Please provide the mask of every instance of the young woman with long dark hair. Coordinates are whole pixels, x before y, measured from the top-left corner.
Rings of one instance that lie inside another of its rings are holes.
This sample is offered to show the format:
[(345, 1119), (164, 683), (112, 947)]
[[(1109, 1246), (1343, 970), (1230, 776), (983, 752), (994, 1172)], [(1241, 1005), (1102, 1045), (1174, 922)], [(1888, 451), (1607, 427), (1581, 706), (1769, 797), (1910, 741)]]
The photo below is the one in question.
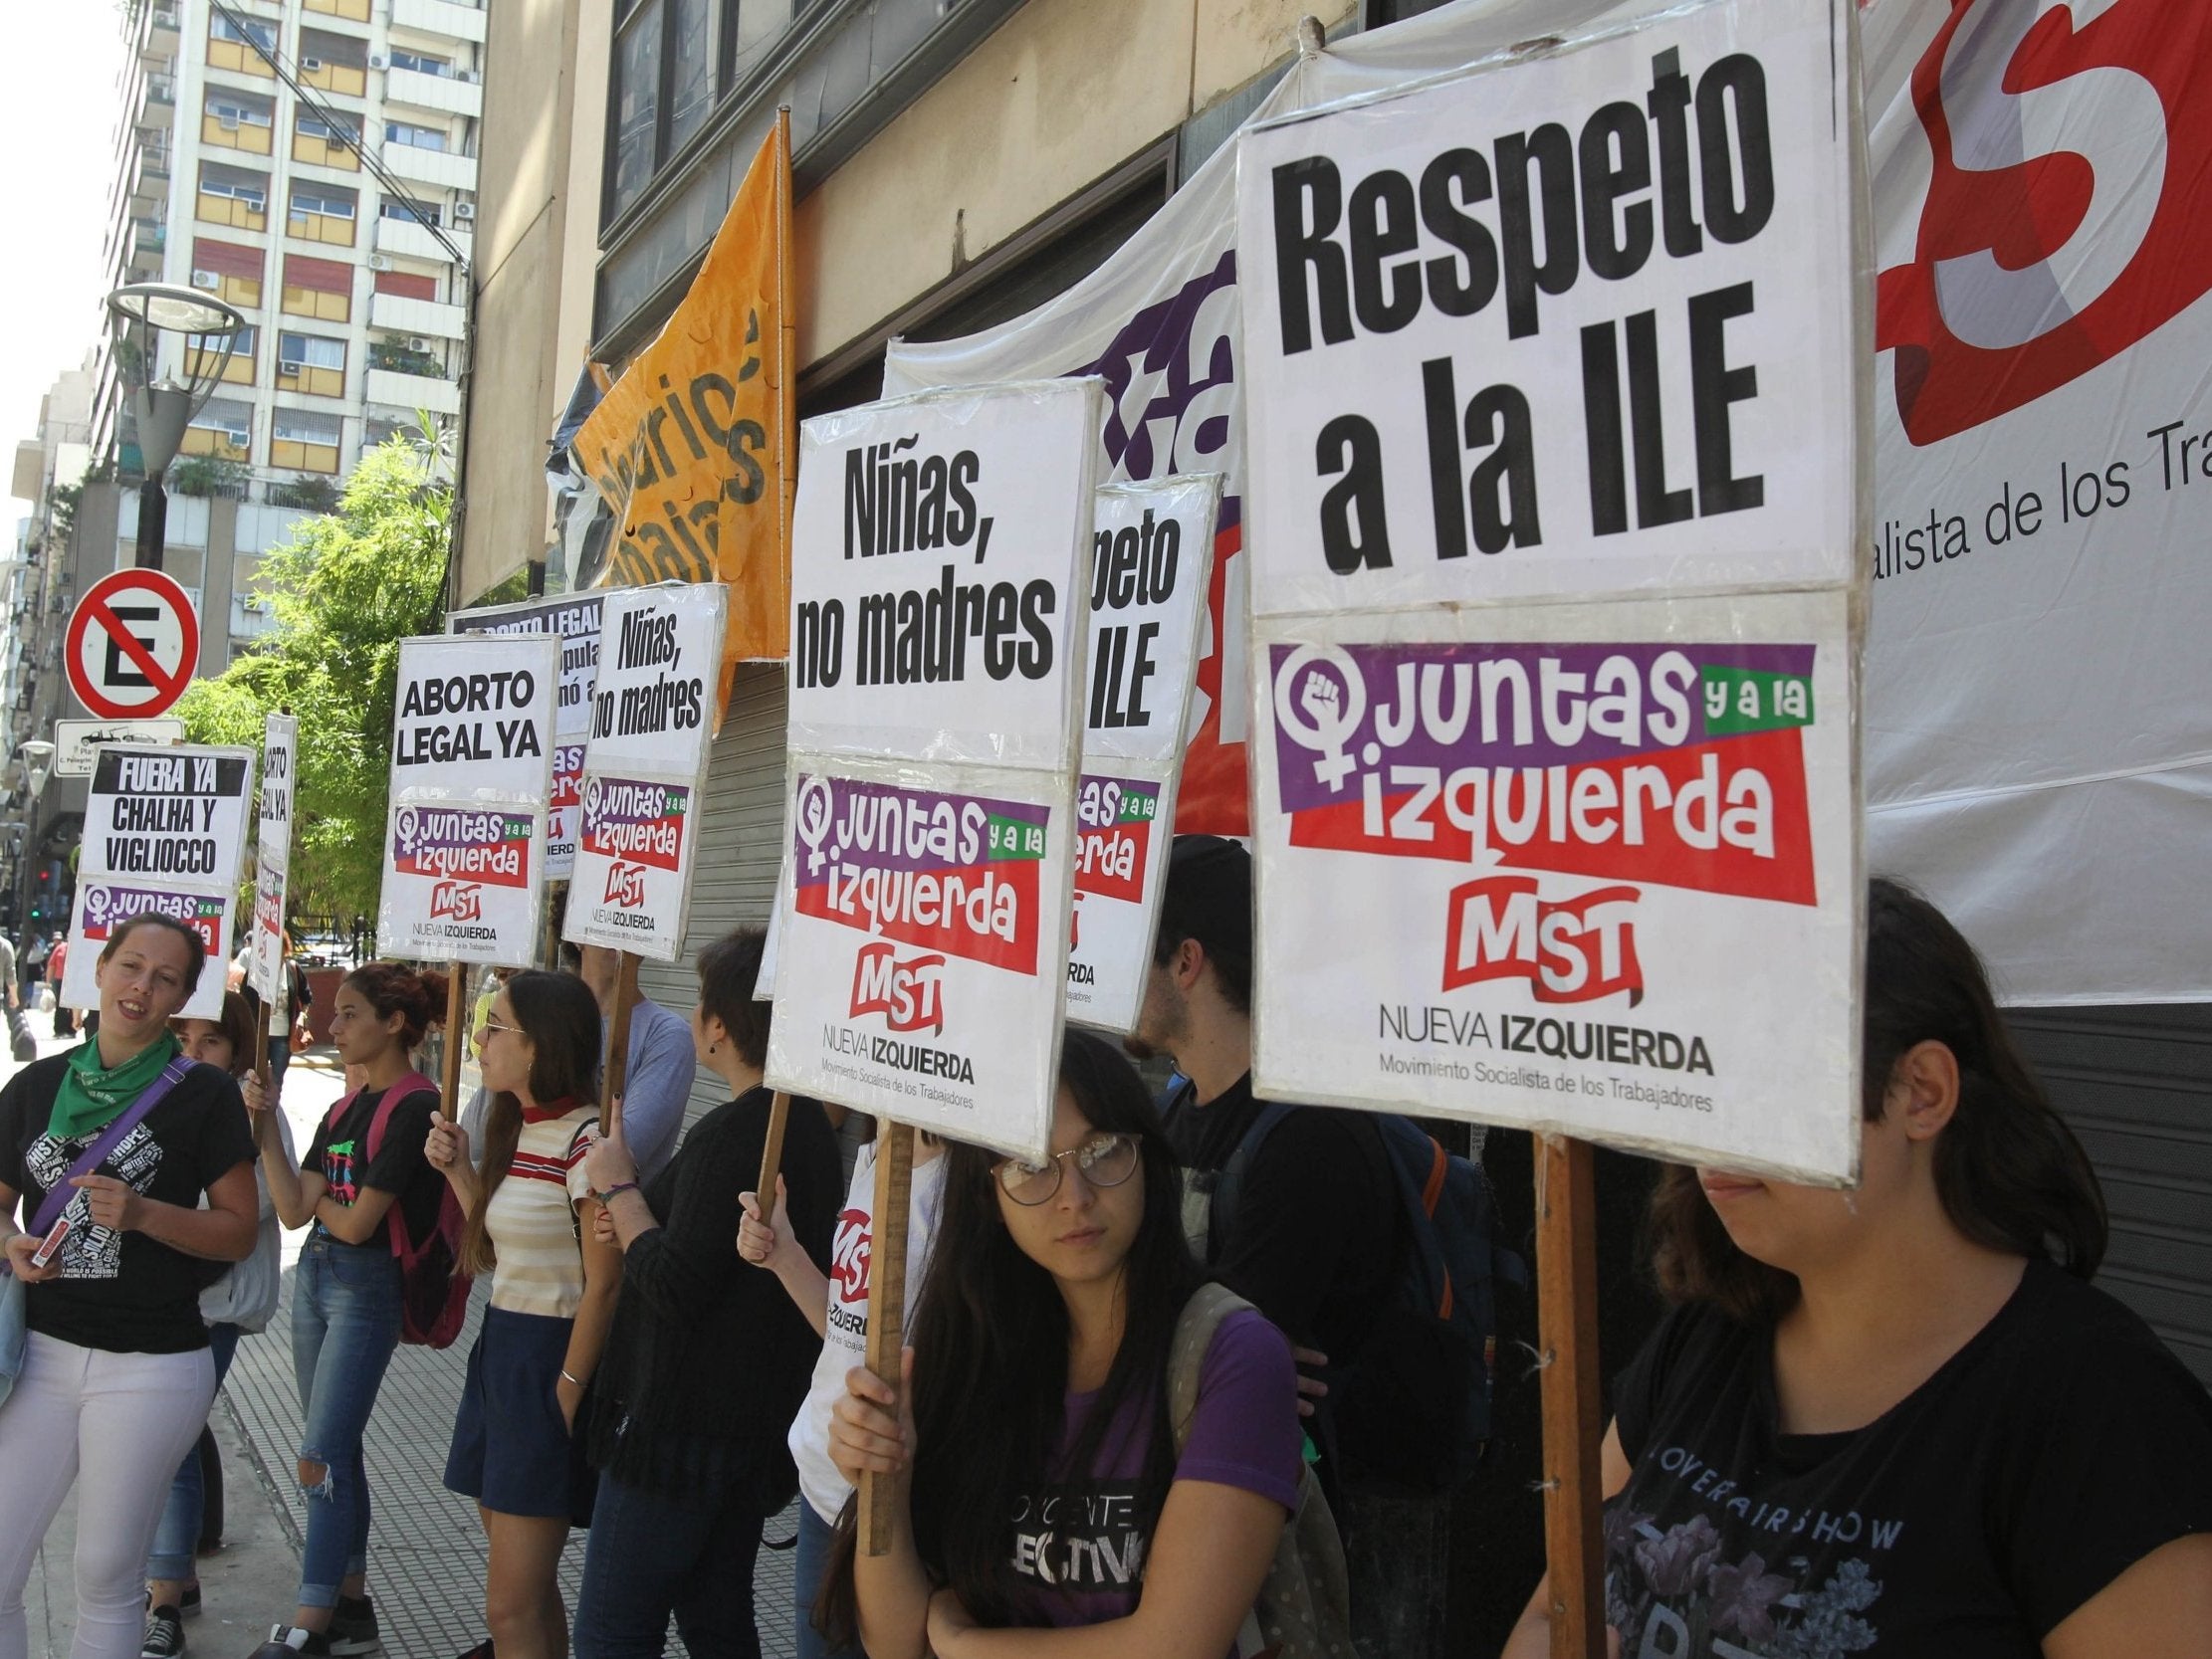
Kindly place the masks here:
[[(132, 1659), (144, 1637), (142, 1573), (171, 1479), (206, 1418), (217, 1375), (198, 1302), (208, 1262), (239, 1262), (253, 1251), (257, 1232), (252, 1139), (237, 1086), (220, 1068), (194, 1064), (130, 1125), (118, 1126), (180, 1055), (168, 1022), (190, 998), (206, 962), (203, 936), (170, 917), (146, 914), (117, 925), (99, 955), (100, 1031), (77, 1050), (26, 1065), (0, 1093), (0, 1232), (9, 1269), (24, 1282), (28, 1341), (23, 1369), (0, 1408), (0, 1659), (25, 1659), (29, 1649), (23, 1594), (36, 1552), (74, 1485), (78, 1659)], [(18, 1228), (65, 1182), (77, 1189), (59, 1211), (68, 1229), (44, 1265), (34, 1262), (43, 1240)], [(112, 1126), (124, 1128), (90, 1174), (69, 1173)]]
[[(196, 1445), (180, 1460), (145, 1566), (148, 1611), (140, 1659), (171, 1659), (185, 1650), (182, 1617), (199, 1606), (200, 1588), (194, 1565), (206, 1505), (200, 1446)], [(243, 1335), (263, 1330), (277, 1308), (281, 1287), (281, 1229), (265, 1176), (257, 1166), (258, 1227), (255, 1249), (199, 1295), (219, 1389)], [(229, 990), (218, 1019), (186, 1018), (170, 1022), (185, 1056), (222, 1071), (239, 1084), (251, 1122), (257, 1121), (264, 1103), (254, 1075), (255, 1055), (264, 1040), (259, 1001), (246, 992)], [(291, 1133), (280, 1117), (276, 1129), (291, 1156)]]
[[(299, 1165), (285, 1157), (269, 1113), (261, 1115), (262, 1165), (285, 1226), (311, 1228), (295, 1273), (292, 1316), (294, 1361), (305, 1424), (296, 1475), (309, 1501), (298, 1607), (289, 1625), (279, 1624), (255, 1659), (369, 1653), (382, 1645), (364, 1580), (372, 1505), (362, 1456), (362, 1436), (402, 1327), (402, 1274), (390, 1228), (403, 1224), (411, 1238), (425, 1239), (435, 1227), (445, 1184), (423, 1153), (439, 1099), (435, 1086), (414, 1070), (412, 1055), (446, 1008), (447, 982), (442, 972), (374, 961), (347, 974), (333, 997), (331, 1040), (349, 1076), (361, 1080), (321, 1123)], [(402, 1091), (389, 1112), (379, 1113), (394, 1090)]]
[[(753, 998), (765, 934), (744, 928), (712, 943), (697, 958), (700, 992), (692, 1026), (697, 1055), (733, 1095), (691, 1127), (674, 1158), (644, 1184), (618, 1125), (587, 1156), (587, 1171), (624, 1256), (624, 1287), (591, 1396), (589, 1446), (600, 1476), (573, 1635), (579, 1659), (651, 1659), (663, 1653), (671, 1614), (692, 1659), (758, 1659), (761, 1650), (753, 1603), (754, 1566), (764, 1522), (787, 1504), (797, 1484), (783, 1434), (803, 1394), (820, 1339), (771, 1276), (747, 1269), (736, 1253), (742, 1194), (758, 1182), (773, 1096), (762, 1084), (773, 1004)], [(822, 1269), (841, 1183), (834, 1139), (817, 1104), (791, 1102), (782, 1160), (792, 1235)]]
[(1168, 1407), (1172, 1342), (1202, 1277), (1183, 1237), (1176, 1160), (1143, 1085), (1125, 1058), (1098, 1037), (1070, 1030), (1064, 1040), (1050, 1157), (1035, 1164), (962, 1144), (948, 1148), (943, 1221), (913, 1327), (910, 1385), (902, 1395), (863, 1369), (852, 1370), (831, 1427), (831, 1452), (849, 1482), (871, 1471), (904, 1477), (890, 1554), (858, 1557), (847, 1525), (824, 1593), (832, 1638), (856, 1632), (872, 1659), (1145, 1654), (1148, 1659), (1223, 1659), (1252, 1610), (1301, 1492), (1301, 1429), (1288, 1340), (1248, 1308), (1222, 1320), (1207, 1352), (1181, 1452)]
[(570, 1526), (588, 1524), (593, 1482), (575, 1431), (577, 1411), (600, 1356), (620, 1286), (621, 1253), (593, 1235), (596, 1210), (582, 1165), (597, 1120), (598, 1008), (588, 987), (570, 975), (524, 970), (499, 989), (476, 1034), (479, 1063), (489, 1100), (481, 1175), (472, 1163), (467, 1135), (437, 1115), (424, 1152), (450, 1183), (468, 1218), (461, 1249), (462, 1269), (492, 1280), (490, 1304), (469, 1361), (444, 1484), (477, 1502), (489, 1545), (486, 1609), (492, 1644), (504, 1659), (560, 1659), (567, 1652), (567, 1623), (555, 1573)]
[[(1674, 1308), (1624, 1377), (1604, 1450), (1608, 1615), (1629, 1654), (1758, 1653), (1942, 1655), (1944, 1659), (2093, 1659), (2205, 1652), (2212, 1621), (2212, 1400), (2136, 1315), (2088, 1283), (2106, 1249), (2106, 1210), (2087, 1156), (2013, 1046), (1974, 950), (1937, 910), (1896, 883), (1872, 884), (1866, 968), (1862, 1184), (1848, 1192), (1789, 1185), (1715, 1168), (1669, 1167), (1653, 1201), (1657, 1272)], [(1507, 1648), (1508, 1659), (1539, 1659), (1550, 1650), (1542, 1584)]]

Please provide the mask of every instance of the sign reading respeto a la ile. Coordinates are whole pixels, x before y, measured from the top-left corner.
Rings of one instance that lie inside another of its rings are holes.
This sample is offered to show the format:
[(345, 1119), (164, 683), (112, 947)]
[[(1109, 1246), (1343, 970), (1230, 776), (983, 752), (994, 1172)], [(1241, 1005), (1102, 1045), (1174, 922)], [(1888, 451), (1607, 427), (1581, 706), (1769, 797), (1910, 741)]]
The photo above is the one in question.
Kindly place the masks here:
[(772, 1085), (1005, 1150), (1041, 1156), (1049, 1136), (1066, 966), (1075, 837), (1074, 800), (1089, 629), (1082, 559), (1091, 542), (1098, 381), (1066, 380), (918, 395), (805, 422), (793, 537), (789, 733), (790, 907), (780, 918), (768, 1079)]
[(1253, 803), (1261, 957), (1254, 1013), (1255, 1093), (1518, 1124), (1713, 1163), (1840, 1181), (1856, 1175), (1859, 873), (1855, 741), (1866, 416), (1853, 11), (1814, 0), (1718, 0), (1535, 57), (1262, 125), (1239, 140), (1252, 609)]
[(94, 583), (75, 607), (65, 632), (64, 665), (71, 691), (88, 711), (103, 720), (159, 717), (174, 705), (193, 676), (199, 652), (199, 624), (188, 592), (161, 570), (132, 568), (110, 573)]

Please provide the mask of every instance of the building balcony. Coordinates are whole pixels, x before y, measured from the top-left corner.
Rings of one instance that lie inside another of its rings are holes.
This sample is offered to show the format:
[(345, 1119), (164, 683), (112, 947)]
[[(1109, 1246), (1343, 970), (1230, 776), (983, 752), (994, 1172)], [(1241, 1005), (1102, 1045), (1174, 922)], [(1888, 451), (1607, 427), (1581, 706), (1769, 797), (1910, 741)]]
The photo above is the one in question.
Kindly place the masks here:
[(463, 79), (458, 75), (436, 75), (414, 70), (394, 68), (387, 72), (384, 95), (387, 105), (397, 104), (478, 118), (482, 111), (482, 86), (474, 79)]
[(254, 206), (252, 202), (235, 197), (215, 194), (202, 190), (197, 194), (195, 216), (198, 221), (253, 232), (265, 232), (267, 228), (266, 209)]
[(398, 295), (377, 293), (372, 295), (369, 322), (372, 327), (405, 335), (459, 340), (464, 337), (466, 312), (464, 307), (413, 299)]
[(343, 398), (345, 390), (345, 371), (341, 368), (279, 360), (273, 383), (277, 390), (332, 398)]
[(294, 161), (348, 172), (359, 171), (359, 161), (355, 151), (344, 143), (305, 131), (295, 131), (291, 151)]
[[(486, 16), (481, 6), (446, 0), (392, 0), (391, 21), (393, 27), (424, 32), (482, 44), (486, 38)], [(312, 10), (317, 0), (307, 0)]]
[(421, 410), (444, 415), (459, 415), (461, 402), (459, 385), (442, 377), (371, 367), (366, 375), (366, 401), (371, 404), (382, 404), (407, 416)]
[(365, 24), (369, 21), (371, 13), (370, 0), (303, 0), (303, 10), (310, 17), (338, 19)]
[[(303, 58), (300, 79), (305, 84), (332, 94), (354, 98), (366, 98), (366, 69), (360, 66)], [(316, 67), (309, 68), (311, 61)]]
[[(451, 263), (452, 257), (430, 229), (411, 218), (379, 217), (376, 223), (375, 244), (377, 251), (432, 262)], [(440, 233), (459, 250), (464, 259), (471, 257), (472, 240), (468, 232), (447, 225)]]
[(271, 125), (255, 122), (233, 121), (208, 112), (202, 119), (202, 144), (209, 146), (263, 156), (271, 155), (273, 148), (273, 131)]
[(145, 32), (139, 43), (138, 50), (141, 61), (150, 66), (169, 63), (177, 56), (179, 44), (179, 22), (177, 9), (173, 3), (154, 5), (150, 10)]
[(206, 64), (209, 69), (274, 81), (275, 72), (259, 52), (246, 42), (211, 38), (206, 44)]
[(438, 188), (474, 191), (477, 186), (477, 158), (451, 151), (441, 151), (395, 142), (381, 145), (380, 158), (389, 171), (405, 180)]
[(305, 211), (296, 206), (288, 213), (287, 234), (290, 239), (349, 248), (355, 245), (357, 234), (357, 220), (354, 216)]

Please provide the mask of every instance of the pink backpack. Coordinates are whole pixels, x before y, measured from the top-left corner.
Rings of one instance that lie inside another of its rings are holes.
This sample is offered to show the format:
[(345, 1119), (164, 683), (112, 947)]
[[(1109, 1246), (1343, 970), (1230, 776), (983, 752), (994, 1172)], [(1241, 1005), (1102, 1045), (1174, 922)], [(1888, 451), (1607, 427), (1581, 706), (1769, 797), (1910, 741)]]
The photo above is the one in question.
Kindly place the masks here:
[[(386, 1213), (387, 1237), (402, 1270), (402, 1343), (439, 1348), (451, 1346), (464, 1325), (472, 1286), (472, 1276), (458, 1271), (460, 1245), (466, 1218), (449, 1184), (441, 1182), (439, 1212), (430, 1233), (419, 1241), (409, 1235), (401, 1205), (396, 1198)], [(416, 1092), (438, 1093), (437, 1084), (418, 1072), (409, 1072), (384, 1091), (365, 1137), (366, 1163), (374, 1163), (390, 1119), (398, 1103)], [(326, 1126), (334, 1126), (358, 1095), (357, 1089), (342, 1096), (331, 1110)]]

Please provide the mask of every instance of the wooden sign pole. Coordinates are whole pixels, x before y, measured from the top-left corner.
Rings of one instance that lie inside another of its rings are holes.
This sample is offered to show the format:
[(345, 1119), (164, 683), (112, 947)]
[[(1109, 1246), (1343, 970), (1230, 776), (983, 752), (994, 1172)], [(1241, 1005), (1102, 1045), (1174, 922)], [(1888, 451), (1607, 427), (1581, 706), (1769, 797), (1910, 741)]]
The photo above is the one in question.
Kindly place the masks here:
[(1536, 1147), (1537, 1252), (1546, 1540), (1552, 1659), (1604, 1659), (1606, 1648), (1601, 1531), (1602, 1491), (1600, 1468), (1602, 1435), (1597, 1311), (1597, 1258), (1593, 1149), (1587, 1141), (1543, 1135)]
[(619, 1112), (616, 1103), (626, 1086), (627, 1054), (633, 1009), (638, 999), (639, 956), (633, 951), (617, 951), (619, 961), (613, 1010), (610, 1014), (598, 1125), (602, 1136), (611, 1133), (619, 1125)]
[[(908, 1126), (878, 1119), (869, 1271), (869, 1312), (865, 1358), (869, 1371), (897, 1388), (901, 1385), (907, 1242), (914, 1133)], [(888, 1554), (893, 1536), (893, 1505), (900, 1500), (904, 1480), (865, 1472), (859, 1489), (858, 1546), (870, 1557)]]
[(787, 1127), (790, 1102), (789, 1095), (777, 1090), (773, 1096), (767, 1129), (761, 1171), (756, 1189), (764, 1222), (774, 1223), (774, 1195)]
[(441, 1072), (441, 1111), (457, 1124), (466, 1105), (457, 1099), (465, 1044), (468, 1040), (468, 966), (457, 961), (448, 964), (448, 993)]

